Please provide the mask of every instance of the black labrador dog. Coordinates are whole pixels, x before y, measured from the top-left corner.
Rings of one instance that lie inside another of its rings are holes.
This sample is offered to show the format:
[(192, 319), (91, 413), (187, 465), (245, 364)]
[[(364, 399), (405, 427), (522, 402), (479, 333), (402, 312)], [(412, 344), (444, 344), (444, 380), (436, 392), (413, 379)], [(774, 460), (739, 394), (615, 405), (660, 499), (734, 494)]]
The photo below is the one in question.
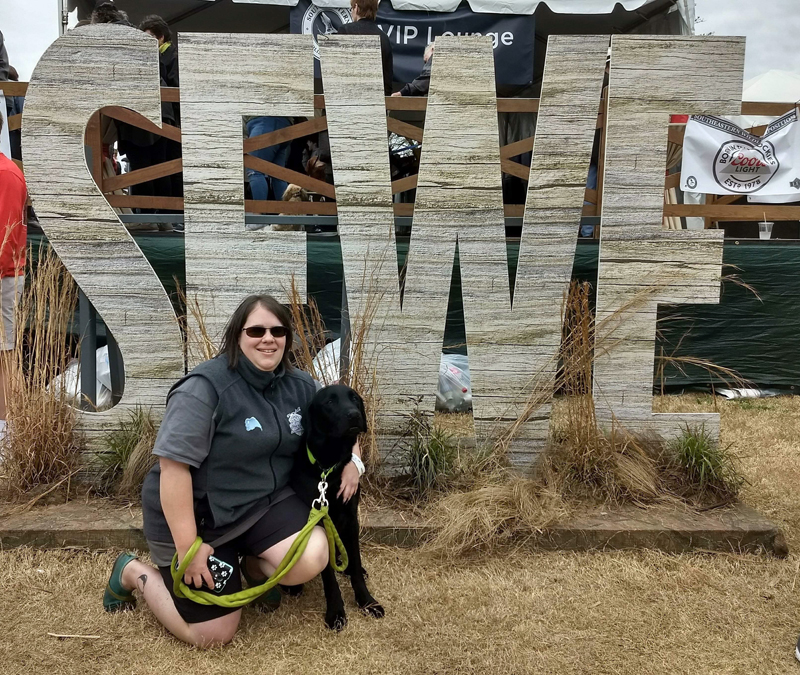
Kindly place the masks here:
[[(309, 505), (320, 496), (318, 486), (323, 469), (336, 468), (327, 476), (328, 487), (326, 495), (329, 502), (329, 514), (345, 547), (348, 558), (348, 566), (344, 573), (350, 577), (357, 604), (365, 614), (380, 618), (384, 616), (384, 609), (370, 593), (365, 582), (366, 573), (361, 562), (359, 538), (358, 508), (360, 489), (345, 504), (337, 494), (340, 488), (343, 468), (350, 461), (352, 449), (359, 433), (367, 431), (366, 416), (363, 401), (359, 394), (349, 387), (342, 385), (332, 385), (319, 390), (311, 401), (306, 418), (308, 428), (307, 445), (316, 462), (312, 465), (307, 452), (303, 452), (294, 467), (291, 484), (298, 496)], [(334, 569), (330, 565), (321, 573), (327, 606), (325, 620), (328, 627), (339, 631), (346, 625), (346, 612)], [(289, 595), (297, 595), (303, 590), (301, 585), (286, 588)]]

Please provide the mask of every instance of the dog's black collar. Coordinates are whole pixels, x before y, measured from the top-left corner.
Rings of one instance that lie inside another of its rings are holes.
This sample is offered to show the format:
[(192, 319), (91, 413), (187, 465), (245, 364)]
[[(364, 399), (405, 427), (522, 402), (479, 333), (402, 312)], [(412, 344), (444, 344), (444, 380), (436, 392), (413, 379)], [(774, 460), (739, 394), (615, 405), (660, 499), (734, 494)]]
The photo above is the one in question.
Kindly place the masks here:
[[(322, 470), (322, 478), (324, 479), (339, 466), (338, 462), (331, 467), (326, 470)], [(316, 465), (317, 461), (311, 452), (309, 447), (307, 445), (307, 455), (309, 460), (312, 465)]]

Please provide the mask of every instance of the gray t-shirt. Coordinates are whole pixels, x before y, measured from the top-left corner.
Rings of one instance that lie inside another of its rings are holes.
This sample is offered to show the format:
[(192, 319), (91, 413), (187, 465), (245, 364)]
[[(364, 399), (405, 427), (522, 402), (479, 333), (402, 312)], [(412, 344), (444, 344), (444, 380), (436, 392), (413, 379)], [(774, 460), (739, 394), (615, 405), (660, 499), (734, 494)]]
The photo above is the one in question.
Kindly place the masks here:
[(218, 402), (218, 396), (212, 384), (205, 377), (191, 377), (180, 384), (171, 394), (153, 451), (153, 454), (198, 468), (208, 455), (214, 433), (214, 412)]
[[(198, 469), (209, 454), (215, 430), (214, 414), (219, 401), (215, 387), (204, 377), (190, 377), (177, 385), (170, 395), (153, 452), (157, 456), (183, 463)], [(159, 505), (159, 468), (157, 464), (145, 480), (142, 493), (143, 506), (148, 512), (146, 534), (153, 559), (159, 565), (168, 565), (174, 551), (168, 526)], [(315, 386), (318, 391), (323, 385), (315, 380)]]

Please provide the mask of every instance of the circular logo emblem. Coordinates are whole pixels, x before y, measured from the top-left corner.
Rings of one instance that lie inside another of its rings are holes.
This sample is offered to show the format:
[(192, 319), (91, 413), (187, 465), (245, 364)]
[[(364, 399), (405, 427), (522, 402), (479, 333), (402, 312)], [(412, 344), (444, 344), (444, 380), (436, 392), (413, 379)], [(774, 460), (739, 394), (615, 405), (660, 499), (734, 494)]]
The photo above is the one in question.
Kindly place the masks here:
[(770, 142), (764, 141), (758, 146), (746, 140), (740, 139), (733, 141), (729, 141), (723, 144), (717, 154), (714, 161), (714, 178), (720, 186), (730, 191), (741, 194), (746, 194), (756, 192), (762, 188), (770, 181), (777, 171), (780, 165), (774, 153), (774, 148)]
[(317, 40), (317, 35), (328, 35), (337, 33), (339, 28), (346, 23), (351, 23), (352, 19), (349, 10), (345, 8), (323, 8), (311, 3), (303, 16), (302, 23), (302, 34), (311, 34), (314, 46), (313, 50), (315, 59), (319, 60), (319, 50)]
[(694, 189), (697, 185), (697, 180), (695, 176), (689, 176), (687, 179), (687, 185), (690, 189)]

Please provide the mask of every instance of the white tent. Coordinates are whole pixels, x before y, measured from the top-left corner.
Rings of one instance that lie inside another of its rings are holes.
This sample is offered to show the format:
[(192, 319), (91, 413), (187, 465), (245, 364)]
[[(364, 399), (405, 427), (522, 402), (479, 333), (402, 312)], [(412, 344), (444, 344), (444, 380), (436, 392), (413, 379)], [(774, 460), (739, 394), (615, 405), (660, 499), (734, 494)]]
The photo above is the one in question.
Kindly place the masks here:
[[(749, 102), (761, 102), (794, 103), (800, 101), (800, 73), (781, 70), (771, 70), (744, 82), (742, 100)], [(741, 116), (731, 119), (740, 126), (747, 128), (767, 124), (775, 118), (762, 116)]]
[[(694, 22), (694, 0), (467, 0), (473, 12), (486, 13), (536, 15), (536, 30), (538, 35), (641, 32), (664, 34), (692, 34)], [(147, 14), (160, 14), (176, 31), (247, 32), (288, 32), (289, 10), (299, 0), (115, 0), (115, 4), (128, 13), (134, 25)], [(457, 8), (460, 0), (386, 0), (397, 10), (450, 12)], [(69, 11), (77, 9), (80, 20), (89, 16), (97, 0), (61, 0)], [(316, 4), (325, 7), (349, 7), (349, 0), (317, 0)]]

